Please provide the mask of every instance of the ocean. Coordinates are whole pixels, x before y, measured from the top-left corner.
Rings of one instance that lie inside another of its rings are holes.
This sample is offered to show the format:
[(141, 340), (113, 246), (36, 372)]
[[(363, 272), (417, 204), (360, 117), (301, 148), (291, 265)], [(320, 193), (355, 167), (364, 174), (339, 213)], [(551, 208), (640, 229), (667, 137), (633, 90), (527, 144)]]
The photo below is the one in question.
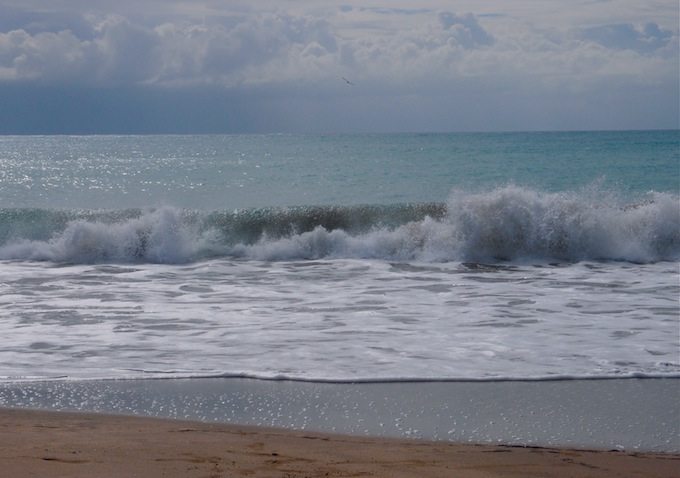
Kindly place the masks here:
[(680, 131), (336, 135), (55, 136), (0, 136), (0, 381), (214, 377), (282, 378), (318, 382), (352, 382), (662, 377), (680, 377)]

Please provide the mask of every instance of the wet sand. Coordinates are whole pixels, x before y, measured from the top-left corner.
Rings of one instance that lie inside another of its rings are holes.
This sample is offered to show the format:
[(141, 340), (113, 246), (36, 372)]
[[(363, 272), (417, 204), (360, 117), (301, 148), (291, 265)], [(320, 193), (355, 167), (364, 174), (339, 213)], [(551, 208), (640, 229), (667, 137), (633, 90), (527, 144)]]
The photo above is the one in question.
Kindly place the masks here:
[(309, 431), (357, 436), (416, 439), (460, 443), (474, 443), (647, 452), (680, 453), (680, 379), (644, 379), (453, 382), (327, 383), (235, 378), (200, 379), (60, 381), (0, 383), (0, 407), (131, 415)]
[(99, 414), (7, 409), (0, 409), (0, 468), (4, 476), (21, 477), (39, 476), (62, 477), (238, 477), (339, 477), (360, 476), (393, 477), (525, 477), (541, 476), (598, 477), (613, 476), (642, 477), (673, 477), (680, 468), (680, 454), (630, 453), (615, 451), (593, 451), (551, 448), (485, 445), (465, 445), (419, 440), (356, 437), (256, 427), (162, 419)]

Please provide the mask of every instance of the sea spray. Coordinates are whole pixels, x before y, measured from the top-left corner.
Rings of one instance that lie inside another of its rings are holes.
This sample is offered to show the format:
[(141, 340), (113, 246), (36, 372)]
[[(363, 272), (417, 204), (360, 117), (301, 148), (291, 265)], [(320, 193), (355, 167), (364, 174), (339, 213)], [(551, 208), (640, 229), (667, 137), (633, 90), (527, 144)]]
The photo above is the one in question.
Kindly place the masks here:
[(677, 196), (666, 193), (651, 193), (634, 203), (626, 203), (611, 192), (589, 189), (577, 192), (545, 193), (515, 186), (509, 186), (487, 193), (477, 194), (453, 193), (448, 205), (448, 220), (458, 239), (460, 258), (471, 260), (534, 258), (555, 259), (568, 261), (591, 260), (622, 260), (638, 262), (652, 262), (677, 258), (680, 251), (680, 204)]
[(546, 193), (511, 185), (484, 193), (453, 193), (447, 205), (447, 214), (437, 220), (428, 216), (418, 221), (412, 221), (394, 228), (378, 227), (369, 232), (353, 235), (342, 229), (329, 230), (319, 225), (310, 231), (275, 240), (265, 235), (255, 244), (242, 244), (231, 251), (239, 256), (264, 260), (280, 260), (334, 258), (364, 258), (394, 260), (443, 261), (502, 261), (523, 259), (555, 260), (572, 262), (583, 260), (619, 260), (637, 262), (652, 262), (677, 259), (680, 255), (680, 204), (677, 196), (666, 193), (651, 193), (637, 203), (627, 205), (610, 193), (590, 192)]
[(0, 259), (19, 259), (77, 263), (127, 262), (181, 263), (199, 259), (210, 251), (209, 242), (210, 234), (201, 235), (196, 232), (195, 225), (183, 217), (182, 211), (171, 208), (162, 208), (131, 217), (125, 215), (120, 221), (106, 222), (100, 217), (93, 220), (81, 219), (72, 220), (65, 225), (63, 231), (55, 232), (49, 240), (12, 239), (0, 248)]
[(680, 205), (677, 194), (651, 192), (633, 202), (626, 202), (610, 192), (594, 189), (572, 192), (550, 193), (512, 185), (485, 192), (473, 193), (454, 191), (446, 204), (428, 203), (422, 204), (273, 208), (228, 212), (198, 212), (167, 207), (147, 210), (62, 212), (45, 210), (4, 210), (0, 216), (4, 240), (0, 247), (0, 259), (35, 260), (76, 263), (122, 262), (185, 263), (218, 256), (260, 260), (286, 260), (332, 258), (354, 258), (435, 262), (458, 261), (507, 261), (529, 259), (552, 261), (611, 260), (650, 262), (677, 259), (680, 255)]

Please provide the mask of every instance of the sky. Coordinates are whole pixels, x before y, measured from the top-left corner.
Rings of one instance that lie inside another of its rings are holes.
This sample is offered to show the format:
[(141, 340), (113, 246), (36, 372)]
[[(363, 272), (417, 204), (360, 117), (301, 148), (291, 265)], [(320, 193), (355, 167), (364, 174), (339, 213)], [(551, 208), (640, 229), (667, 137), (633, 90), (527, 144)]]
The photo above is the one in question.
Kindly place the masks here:
[(420, 0), (340, 0), (0, 0), (0, 134), (256, 133), (297, 132), (304, 133), (462, 131), (673, 129), (680, 128), (679, 4), (677, 0)]

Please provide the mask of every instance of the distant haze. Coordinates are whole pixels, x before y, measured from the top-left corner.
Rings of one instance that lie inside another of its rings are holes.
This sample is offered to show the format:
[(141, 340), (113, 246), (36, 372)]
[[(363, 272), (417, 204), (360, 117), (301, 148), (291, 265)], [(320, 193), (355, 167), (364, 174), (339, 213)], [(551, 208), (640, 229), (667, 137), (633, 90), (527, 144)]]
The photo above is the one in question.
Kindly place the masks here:
[(355, 1), (97, 0), (4, 0), (0, 6), (0, 134), (308, 132), (461, 131), (632, 129), (677, 129), (679, 124), (679, 6), (677, 0), (631, 0), (405, 1), (397, 0)]

